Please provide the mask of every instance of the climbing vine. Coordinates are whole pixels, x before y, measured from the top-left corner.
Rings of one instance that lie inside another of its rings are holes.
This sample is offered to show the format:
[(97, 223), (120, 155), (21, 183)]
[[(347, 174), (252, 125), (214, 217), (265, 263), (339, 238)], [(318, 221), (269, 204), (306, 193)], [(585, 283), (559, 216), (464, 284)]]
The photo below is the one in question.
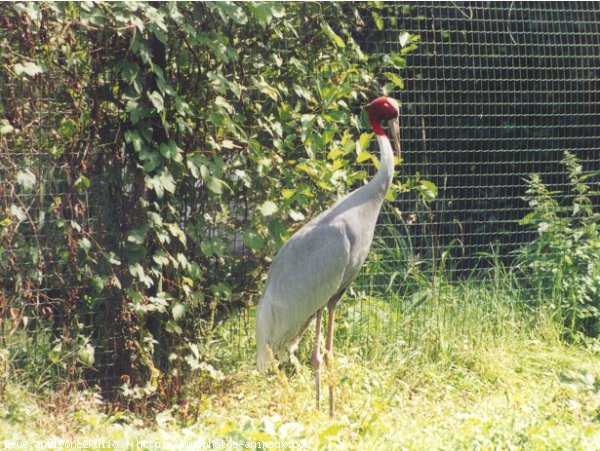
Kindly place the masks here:
[[(125, 2), (121, 3), (15, 3), (2, 5), (1, 65), (4, 99), (0, 102), (2, 154), (19, 160), (2, 163), (0, 222), (0, 256), (11, 261), (31, 259), (36, 263), (26, 273), (13, 265), (21, 278), (17, 285), (3, 281), (2, 298), (17, 329), (32, 312), (33, 299), (62, 287), (80, 287), (75, 291), (55, 293), (45, 315), (55, 323), (52, 337), (57, 366), (79, 368), (113, 388), (124, 383), (121, 394), (146, 399), (179, 396), (185, 375), (195, 371), (218, 379), (211, 360), (215, 354), (211, 333), (214, 324), (235, 310), (255, 304), (269, 259), (299, 226), (334, 198), (365, 179), (367, 173), (357, 164), (376, 160), (369, 151), (371, 138), (362, 110), (370, 98), (402, 88), (403, 54), (414, 48), (417, 37), (403, 34), (400, 53), (368, 54), (356, 41), (366, 42), (399, 13), (392, 5), (359, 3), (165, 3)], [(30, 94), (50, 115), (50, 120), (18, 102)], [(57, 219), (39, 237), (33, 214)], [(48, 272), (48, 259), (61, 262), (54, 277)], [(30, 205), (18, 205), (20, 193), (30, 193)], [(27, 237), (45, 238), (43, 243), (22, 244)], [(70, 348), (63, 343), (77, 329)], [(58, 105), (69, 113), (52, 111)]]

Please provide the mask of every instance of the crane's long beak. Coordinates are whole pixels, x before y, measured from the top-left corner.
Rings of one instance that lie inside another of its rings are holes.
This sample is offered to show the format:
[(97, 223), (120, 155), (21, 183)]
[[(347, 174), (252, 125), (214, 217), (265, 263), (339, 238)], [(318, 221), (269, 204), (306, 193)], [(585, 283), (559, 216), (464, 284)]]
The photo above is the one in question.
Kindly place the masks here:
[(396, 152), (399, 159), (401, 158), (400, 132), (400, 128), (399, 117), (388, 120), (388, 127), (391, 135), (393, 148), (394, 148)]

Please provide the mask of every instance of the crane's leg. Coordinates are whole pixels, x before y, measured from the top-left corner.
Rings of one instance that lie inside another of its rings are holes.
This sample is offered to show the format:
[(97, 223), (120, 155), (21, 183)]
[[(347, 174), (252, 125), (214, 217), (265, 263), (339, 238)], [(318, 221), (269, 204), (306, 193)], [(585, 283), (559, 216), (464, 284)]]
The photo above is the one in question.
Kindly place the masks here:
[(327, 368), (328, 376), (329, 400), (329, 409), (330, 417), (333, 417), (334, 410), (333, 375), (333, 332), (334, 328), (335, 306), (330, 304), (328, 310), (328, 314), (327, 335), (324, 355)]
[(316, 312), (316, 325), (315, 340), (312, 357), (312, 361), (314, 366), (315, 371), (316, 385), (316, 404), (317, 410), (320, 410), (320, 387), (321, 385), (320, 368), (322, 360), (319, 349), (320, 336), (321, 332), (322, 308)]

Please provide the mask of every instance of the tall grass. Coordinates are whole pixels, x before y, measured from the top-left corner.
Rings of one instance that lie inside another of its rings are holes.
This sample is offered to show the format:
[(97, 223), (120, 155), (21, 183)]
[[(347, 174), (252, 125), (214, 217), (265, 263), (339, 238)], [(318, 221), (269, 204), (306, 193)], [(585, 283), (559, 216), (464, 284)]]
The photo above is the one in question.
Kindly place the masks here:
[[(380, 240), (373, 245), (373, 256), (359, 278), (337, 308), (334, 349), (340, 358), (371, 367), (395, 367), (398, 377), (417, 380), (427, 369), (436, 368), (442, 372), (453, 368), (477, 372), (483, 378), (495, 379), (498, 368), (492, 357), (499, 348), (505, 352), (516, 351), (532, 342), (559, 344), (564, 326), (553, 320), (552, 311), (542, 305), (532, 304), (529, 292), (524, 288), (517, 272), (502, 265), (496, 255), (490, 254), (485, 271), (473, 271), (470, 275), (457, 278), (450, 264), (434, 268), (413, 256), (407, 235), (391, 227), (386, 233), (386, 241)], [(213, 344), (222, 351), (216, 354), (212, 365), (233, 372), (237, 366), (253, 365), (253, 317), (235, 320), (219, 330)], [(311, 326), (295, 354), (306, 368), (310, 369), (314, 330)]]
[[(200, 417), (206, 428), (217, 427), (223, 437), (286, 437), (290, 430), (298, 431), (298, 436), (326, 449), (370, 448), (431, 449), (597, 449), (591, 446), (600, 435), (595, 419), (600, 411), (600, 401), (596, 401), (600, 376), (592, 352), (569, 346), (562, 339), (565, 327), (545, 304), (532, 303), (530, 290), (523, 285), (520, 272), (499, 264), (499, 259), (491, 255), (490, 269), (458, 279), (449, 267), (432, 269), (406, 251), (378, 241), (373, 250), (376, 255), (338, 308), (334, 346), (336, 353), (334, 382), (338, 411), (333, 421), (314, 409), (314, 379), (310, 364), (314, 330), (310, 328), (297, 353), (301, 366), (284, 365), (281, 371), (265, 376), (254, 372), (252, 336), (244, 343), (235, 342), (244, 329), (253, 330), (253, 317), (233, 322), (219, 329), (215, 344), (224, 350), (214, 364), (224, 370), (224, 379), (207, 390), (215, 396), (213, 403), (202, 397), (206, 386), (197, 385), (191, 399), (204, 399)], [(394, 274), (386, 264), (401, 254), (407, 258)], [(392, 240), (407, 240), (405, 236), (390, 231)], [(217, 413), (210, 413), (205, 404), (213, 405)]]

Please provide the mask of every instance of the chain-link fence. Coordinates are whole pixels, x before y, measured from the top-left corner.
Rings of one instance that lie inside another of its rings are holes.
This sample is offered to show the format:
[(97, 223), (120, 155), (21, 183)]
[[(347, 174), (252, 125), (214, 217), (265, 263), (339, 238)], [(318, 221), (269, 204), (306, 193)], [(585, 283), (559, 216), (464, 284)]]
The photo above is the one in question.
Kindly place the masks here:
[[(532, 173), (539, 173), (552, 189), (566, 191), (566, 173), (562, 161), (566, 150), (580, 158), (586, 171), (597, 170), (600, 164), (598, 126), (600, 79), (600, 6), (593, 2), (489, 2), (451, 2), (447, 3), (420, 3), (406, 7), (408, 14), (399, 15), (398, 29), (381, 31), (381, 41), (370, 43), (373, 51), (398, 50), (403, 32), (415, 33), (421, 37), (417, 51), (407, 55), (406, 89), (401, 93), (405, 162), (401, 170), (406, 174), (421, 173), (435, 183), (439, 190), (438, 200), (431, 204), (431, 215), (408, 225), (409, 235), (416, 239), (415, 252), (427, 255), (432, 246), (450, 246), (461, 268), (472, 268), (478, 252), (490, 252), (493, 246), (504, 256), (531, 239), (530, 231), (517, 223), (530, 211), (525, 198), (526, 178)], [(400, 202), (401, 211), (410, 211), (411, 207)]]
[[(550, 189), (567, 200), (571, 194), (564, 159), (566, 150), (581, 160), (585, 174), (600, 169), (600, 154), (598, 128), (600, 81), (600, 4), (589, 2), (421, 2), (396, 7), (397, 24), (393, 29), (385, 28), (365, 45), (372, 52), (388, 53), (401, 51), (407, 33), (419, 35), (418, 49), (406, 55), (405, 89), (401, 92), (404, 163), (401, 167), (401, 177), (420, 175), (434, 183), (438, 189), (437, 199), (424, 208), (411, 198), (398, 200), (384, 209), (377, 232), (381, 244), (356, 288), (366, 296), (383, 302), (360, 303), (353, 317), (352, 327), (367, 335), (387, 334), (419, 339), (425, 331), (418, 318), (431, 315), (430, 306), (425, 305), (412, 309), (423, 300), (406, 298), (389, 306), (390, 290), (402, 293), (400, 273), (415, 265), (431, 276), (440, 268), (449, 277), (465, 278), (492, 265), (507, 266), (514, 262), (515, 252), (536, 237), (534, 229), (520, 223), (532, 208), (527, 201), (528, 177), (537, 172)], [(356, 327), (362, 318), (371, 318), (368, 324)], [(598, 196), (592, 198), (597, 206)]]

